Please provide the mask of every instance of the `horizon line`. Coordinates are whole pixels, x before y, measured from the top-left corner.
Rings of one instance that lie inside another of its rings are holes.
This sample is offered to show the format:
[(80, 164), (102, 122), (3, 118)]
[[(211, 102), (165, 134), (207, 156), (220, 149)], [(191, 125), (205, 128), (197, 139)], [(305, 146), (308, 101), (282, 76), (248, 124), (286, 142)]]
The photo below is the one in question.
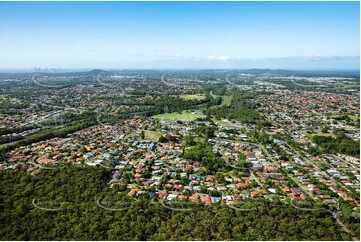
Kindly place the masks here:
[(187, 71), (192, 70), (196, 71), (209, 70), (225, 70), (240, 71), (257, 70), (280, 71), (356, 71), (360, 72), (361, 68), (351, 68), (353, 67), (347, 68), (259, 68), (255, 67), (251, 68), (218, 68), (212, 67), (206, 68), (208, 67), (200, 68), (181, 68), (173, 67), (175, 68), (165, 67), (148, 68), (146, 67), (133, 68), (119, 67), (94, 67), (80, 68), (76, 67), (72, 68), (50, 67), (41, 68), (38, 70), (35, 69), (39, 67), (28, 68), (30, 67), (26, 67), (22, 68), (0, 68), (0, 71), (27, 71), (36, 72), (59, 71), (65, 71), (67, 70), (76, 72), (77, 71), (91, 71), (95, 70), (112, 71), (138, 70), (140, 71), (149, 70), (166, 70), (164, 71), (170, 70)]

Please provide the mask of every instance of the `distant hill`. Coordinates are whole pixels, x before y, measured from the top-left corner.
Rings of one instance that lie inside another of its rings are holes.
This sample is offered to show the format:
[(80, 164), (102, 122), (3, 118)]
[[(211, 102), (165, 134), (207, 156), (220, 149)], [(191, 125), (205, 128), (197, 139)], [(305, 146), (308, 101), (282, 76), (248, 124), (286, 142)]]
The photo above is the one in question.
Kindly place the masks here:
[(107, 72), (106, 71), (99, 69), (94, 69), (88, 72), (90, 74), (99, 74)]

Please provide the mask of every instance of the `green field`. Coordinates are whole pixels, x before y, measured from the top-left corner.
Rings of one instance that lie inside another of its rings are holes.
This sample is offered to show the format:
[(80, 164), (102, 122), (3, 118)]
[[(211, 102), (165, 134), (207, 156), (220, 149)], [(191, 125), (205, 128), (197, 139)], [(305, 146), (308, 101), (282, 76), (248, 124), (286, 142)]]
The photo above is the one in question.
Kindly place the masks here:
[(152, 118), (169, 120), (173, 120), (188, 121), (192, 121), (198, 118), (204, 118), (207, 116), (200, 114), (192, 114), (192, 112), (190, 111), (183, 111), (182, 114), (176, 113), (178, 112), (164, 114), (160, 114), (152, 116)]
[(161, 135), (161, 133), (159, 132), (152, 131), (146, 130), (144, 133), (144, 139), (146, 140), (150, 140), (156, 142), (158, 141)]
[[(359, 116), (349, 114), (348, 116), (351, 120), (356, 121), (359, 119)], [(330, 118), (336, 118), (344, 116), (345, 115), (334, 115), (330, 116)]]
[(214, 123), (223, 124), (227, 124), (232, 123), (230, 121), (228, 122), (214, 118), (211, 118), (211, 119)]
[(321, 133), (311, 134), (306, 134), (307, 137), (311, 139), (313, 138), (311, 137), (318, 136), (329, 136), (335, 138), (336, 136), (334, 134), (330, 133), (323, 133), (319, 132)]
[(346, 171), (347, 170), (352, 171), (352, 168), (349, 168), (345, 167), (347, 168), (342, 167), (340, 168), (336, 168), (337, 171)]
[(222, 96), (222, 103), (219, 105), (210, 107), (210, 109), (213, 109), (218, 108), (224, 106), (230, 106), (231, 104), (232, 98), (234, 97), (230, 96)]
[[(357, 121), (361, 118), (360, 117), (356, 115), (348, 114), (347, 116), (353, 121)], [(346, 113), (345, 115), (339, 114), (341, 115), (333, 115), (329, 117), (332, 118), (336, 118), (334, 119), (341, 118), (342, 116), (346, 116)]]
[(359, 119), (359, 116), (353, 115), (348, 115), (348, 116), (351, 120), (356, 121)]
[(336, 85), (337, 88), (346, 89), (359, 89), (360, 87), (358, 83), (341, 83)]
[(199, 137), (194, 137), (194, 141), (198, 143), (204, 143), (205, 142), (205, 138)]
[(13, 101), (17, 99), (13, 98), (10, 98), (6, 95), (1, 94), (0, 96), (0, 100), (3, 101), (9, 100)]
[(231, 102), (233, 97), (231, 96), (223, 96), (222, 98), (222, 102), (221, 106), (227, 106), (231, 105)]
[(184, 95), (179, 95), (179, 97), (183, 99), (190, 100), (194, 99), (201, 100), (206, 99), (206, 95), (202, 94), (182, 94)]

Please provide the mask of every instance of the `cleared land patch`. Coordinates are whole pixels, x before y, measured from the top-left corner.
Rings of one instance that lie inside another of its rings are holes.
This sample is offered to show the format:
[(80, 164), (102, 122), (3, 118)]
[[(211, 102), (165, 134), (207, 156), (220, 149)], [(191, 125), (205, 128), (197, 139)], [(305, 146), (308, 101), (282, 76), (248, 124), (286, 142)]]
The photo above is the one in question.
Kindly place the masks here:
[(144, 133), (144, 138), (145, 140), (149, 140), (157, 142), (159, 139), (161, 135), (161, 133), (160, 132), (150, 131), (146, 130)]
[(206, 99), (206, 95), (202, 94), (182, 94), (184, 95), (179, 95), (181, 99), (182, 98), (187, 100), (198, 99), (196, 100), (201, 100)]
[(206, 116), (197, 112), (185, 111), (184, 110), (181, 114), (177, 113), (178, 112), (164, 114), (160, 114), (152, 116), (152, 118), (169, 120), (173, 120), (188, 121), (192, 121), (198, 118), (205, 118)]

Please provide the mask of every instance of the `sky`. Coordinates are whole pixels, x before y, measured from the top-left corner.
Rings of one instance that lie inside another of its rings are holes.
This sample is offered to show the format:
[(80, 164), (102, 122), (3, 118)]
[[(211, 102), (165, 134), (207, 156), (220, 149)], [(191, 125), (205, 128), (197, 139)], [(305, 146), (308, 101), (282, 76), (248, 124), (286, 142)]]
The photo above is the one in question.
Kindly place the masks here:
[(45, 68), (102, 68), (106, 69), (117, 68), (147, 69), (151, 68), (180, 69), (231, 68), (241, 69), (256, 68), (285, 69), (360, 69), (360, 2), (354, 2), (0, 2), (0, 69)]

